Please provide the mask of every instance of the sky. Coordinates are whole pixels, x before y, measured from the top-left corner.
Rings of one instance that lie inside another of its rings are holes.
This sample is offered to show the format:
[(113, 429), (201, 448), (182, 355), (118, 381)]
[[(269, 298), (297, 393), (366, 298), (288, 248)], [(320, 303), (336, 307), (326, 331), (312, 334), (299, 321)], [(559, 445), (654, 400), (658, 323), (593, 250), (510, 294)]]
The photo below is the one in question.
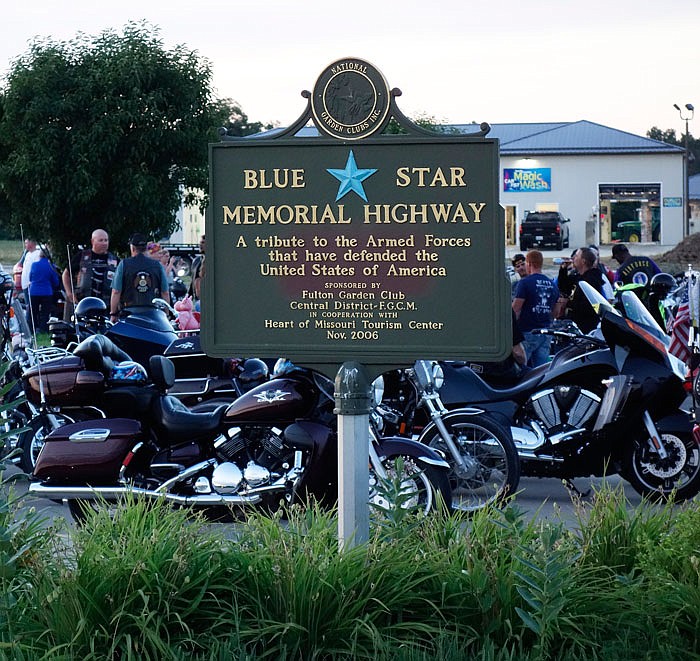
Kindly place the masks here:
[[(690, 103), (700, 108), (700, 0), (516, 0), (506, 3), (473, 0), (403, 0), (299, 1), (271, 0), (190, 0), (122, 0), (110, 4), (94, 0), (33, 0), (3, 4), (0, 29), (0, 77), (4, 80), (13, 59), (25, 53), (33, 39), (71, 40), (80, 32), (92, 37), (109, 28), (120, 32), (129, 21), (146, 21), (157, 28), (166, 49), (182, 44), (211, 62), (216, 96), (236, 100), (251, 121), (272, 122), (283, 127), (295, 121), (306, 107), (300, 91), (310, 90), (327, 64), (347, 56), (366, 59), (383, 73), (390, 87), (402, 89), (398, 107), (411, 118), (421, 115), (452, 123), (556, 122), (586, 120), (642, 136), (653, 126), (685, 132), (685, 123), (673, 105)], [(700, 113), (689, 125), (691, 135), (700, 135)]]

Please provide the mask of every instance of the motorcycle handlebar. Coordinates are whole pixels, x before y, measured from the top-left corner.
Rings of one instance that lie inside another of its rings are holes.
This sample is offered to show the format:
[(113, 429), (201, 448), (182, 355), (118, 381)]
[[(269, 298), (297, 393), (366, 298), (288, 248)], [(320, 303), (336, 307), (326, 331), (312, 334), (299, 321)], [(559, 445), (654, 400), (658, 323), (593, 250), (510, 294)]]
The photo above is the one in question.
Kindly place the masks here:
[(165, 311), (169, 312), (173, 316), (175, 319), (178, 315), (177, 311), (168, 303), (164, 299), (160, 298), (154, 298), (152, 301), (152, 305)]
[(603, 347), (607, 347), (607, 343), (603, 340), (591, 336), (578, 333), (548, 329), (536, 329), (530, 332), (534, 334), (548, 335), (553, 337), (575, 341), (587, 342), (593, 345)]

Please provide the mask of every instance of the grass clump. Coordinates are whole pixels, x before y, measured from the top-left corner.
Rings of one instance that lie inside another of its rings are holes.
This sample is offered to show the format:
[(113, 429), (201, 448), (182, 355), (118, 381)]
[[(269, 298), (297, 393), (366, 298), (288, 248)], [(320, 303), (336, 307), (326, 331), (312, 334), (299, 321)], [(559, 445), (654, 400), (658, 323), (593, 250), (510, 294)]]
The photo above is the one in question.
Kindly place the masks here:
[[(238, 527), (233, 541), (188, 512), (173, 510), (163, 503), (128, 503), (114, 513), (96, 512), (63, 548), (30, 539), (31, 574), (18, 579), (2, 575), (0, 589), (12, 588), (13, 600), (0, 624), (0, 659), (152, 659), (165, 660), (268, 659), (311, 660), (367, 659), (411, 661), (481, 659), (489, 661), (700, 658), (696, 639), (700, 623), (700, 506), (692, 502), (680, 507), (647, 504), (629, 509), (622, 490), (604, 486), (581, 512), (575, 530), (558, 521), (534, 521), (511, 503), (502, 510), (489, 508), (466, 517), (441, 511), (428, 517), (412, 511), (376, 513), (369, 543), (339, 550), (335, 513), (308, 503), (270, 516), (252, 514)], [(402, 489), (400, 481), (383, 489)]]

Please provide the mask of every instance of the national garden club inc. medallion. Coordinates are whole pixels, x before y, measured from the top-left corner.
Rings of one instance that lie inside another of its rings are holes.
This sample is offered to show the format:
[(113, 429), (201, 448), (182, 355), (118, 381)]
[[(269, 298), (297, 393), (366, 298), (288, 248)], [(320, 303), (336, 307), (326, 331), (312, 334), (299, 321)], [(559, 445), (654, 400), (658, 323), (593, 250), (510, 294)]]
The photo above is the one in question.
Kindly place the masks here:
[(366, 61), (356, 58), (345, 58), (330, 64), (321, 74), (315, 84), (311, 99), (312, 111), (318, 127), (330, 136), (346, 140), (357, 140), (368, 136), (382, 127), (389, 111), (390, 103), (390, 91), (387, 83), (382, 74), (372, 65)]

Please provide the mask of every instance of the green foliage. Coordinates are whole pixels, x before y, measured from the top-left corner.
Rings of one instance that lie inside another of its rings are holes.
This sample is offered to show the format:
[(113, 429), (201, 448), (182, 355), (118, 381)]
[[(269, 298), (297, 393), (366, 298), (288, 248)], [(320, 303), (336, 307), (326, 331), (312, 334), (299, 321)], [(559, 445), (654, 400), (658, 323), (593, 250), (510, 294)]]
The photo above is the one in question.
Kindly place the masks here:
[(221, 609), (220, 600), (230, 601), (230, 589), (226, 565), (221, 562), (221, 542), (211, 535), (200, 535), (198, 523), (187, 522), (187, 511), (172, 511), (163, 503), (140, 502), (126, 502), (116, 513), (104, 509), (91, 513), (86, 524), (75, 533), (73, 538), (75, 558), (70, 569), (42, 576), (33, 598), (37, 606), (33, 608), (23, 636), (15, 638), (21, 646), (31, 646), (33, 640), (39, 639), (46, 650), (58, 650), (69, 658), (94, 659), (110, 658), (153, 659), (172, 658), (171, 649), (195, 653), (204, 650), (199, 640), (199, 632), (219, 626), (219, 619), (226, 615)]
[(595, 491), (589, 503), (578, 501), (577, 506), (579, 528), (578, 539), (585, 564), (597, 567), (605, 567), (618, 574), (628, 574), (637, 565), (639, 554), (649, 544), (649, 540), (656, 540), (666, 534), (674, 516), (673, 504), (669, 503), (658, 505), (645, 500), (637, 507), (632, 507), (625, 495), (622, 483), (614, 487), (606, 485)]
[[(425, 114), (421, 114), (411, 118), (410, 121), (422, 128), (440, 134), (460, 134), (459, 130), (454, 127), (441, 123), (433, 116)], [(407, 132), (398, 122), (395, 118), (392, 117), (385, 128), (382, 133), (391, 135), (400, 134), (406, 134)]]
[[(604, 486), (579, 518), (580, 530), (569, 530), (562, 522), (532, 519), (514, 505), (475, 512), (470, 517), (441, 511), (432, 516), (385, 519), (366, 544), (339, 551), (335, 513), (314, 506), (294, 507), (269, 517), (254, 513), (237, 525), (232, 539), (226, 540), (189, 513), (172, 510), (163, 503), (127, 503), (115, 512), (95, 512), (64, 548), (33, 543), (26, 558), (33, 558), (31, 580), (14, 581), (10, 616), (0, 621), (0, 659), (106, 659), (211, 660), (237, 659), (417, 661), (479, 659), (486, 661), (648, 659), (700, 659), (698, 636), (700, 606), (700, 504), (691, 502), (676, 511), (665, 505), (643, 504), (643, 514), (622, 516), (618, 491)], [(624, 548), (619, 557), (602, 540), (606, 530)], [(388, 496), (398, 486), (389, 481), (385, 486)]]
[[(662, 130), (655, 126), (646, 132), (648, 138), (675, 145), (685, 148), (685, 134), (681, 134), (678, 138), (674, 129), (670, 129)], [(700, 172), (700, 140), (693, 137), (689, 132), (687, 137), (688, 139), (688, 149), (690, 153), (690, 157), (688, 165), (688, 175), (691, 176)]]
[(233, 111), (225, 103), (212, 100), (210, 63), (182, 45), (166, 51), (156, 28), (144, 23), (128, 23), (120, 34), (110, 29), (92, 38), (81, 34), (69, 42), (35, 41), (27, 53), (13, 61), (0, 101), (0, 195), (9, 203), (13, 227), (23, 223), (25, 234), (50, 242), (55, 259), (64, 260), (66, 248), (88, 243), (91, 231), (101, 226), (110, 232), (113, 248), (126, 247), (129, 234), (137, 230), (156, 237), (169, 235), (176, 227), (175, 214), (183, 199), (204, 204), (192, 190), (207, 190), (207, 144), (217, 138), (216, 129), (227, 121)]
[(273, 128), (274, 124), (270, 123), (254, 122), (250, 122), (247, 114), (243, 111), (238, 103), (231, 99), (224, 99), (214, 102), (221, 116), (227, 119), (221, 126), (226, 130), (226, 135), (240, 137), (250, 135)]

